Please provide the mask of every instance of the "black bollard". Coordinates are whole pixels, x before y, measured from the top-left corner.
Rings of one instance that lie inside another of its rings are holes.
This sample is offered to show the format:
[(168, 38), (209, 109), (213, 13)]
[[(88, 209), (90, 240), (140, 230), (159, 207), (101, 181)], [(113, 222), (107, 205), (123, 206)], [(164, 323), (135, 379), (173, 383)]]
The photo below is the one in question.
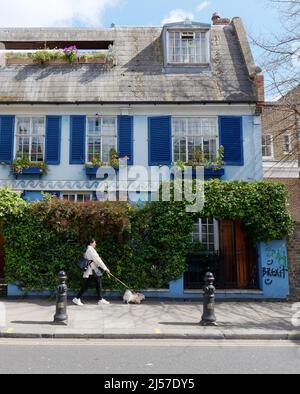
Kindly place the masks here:
[(214, 284), (215, 279), (212, 273), (208, 272), (205, 276), (204, 281), (205, 281), (205, 285), (203, 289), (204, 291), (203, 310), (203, 314), (202, 319), (200, 323), (203, 326), (217, 326), (215, 312), (215, 292), (216, 290), (213, 284)]
[(54, 317), (54, 324), (59, 325), (67, 325), (68, 323), (67, 306), (67, 291), (68, 289), (66, 284), (67, 276), (65, 272), (61, 271), (58, 275), (58, 280), (59, 282), (57, 296), (56, 309), (56, 313)]

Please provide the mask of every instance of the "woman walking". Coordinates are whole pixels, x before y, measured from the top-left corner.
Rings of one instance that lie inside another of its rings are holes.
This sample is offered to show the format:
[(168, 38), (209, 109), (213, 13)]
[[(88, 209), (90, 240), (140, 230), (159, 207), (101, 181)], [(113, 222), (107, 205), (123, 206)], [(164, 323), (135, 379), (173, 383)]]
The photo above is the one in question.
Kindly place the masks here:
[(73, 303), (78, 306), (83, 306), (81, 299), (83, 295), (91, 286), (94, 281), (98, 297), (98, 305), (109, 305), (110, 303), (104, 299), (103, 300), (102, 293), (102, 282), (101, 278), (103, 274), (102, 271), (110, 273), (110, 271), (100, 257), (96, 250), (96, 241), (93, 239), (89, 242), (84, 258), (91, 262), (88, 268), (84, 273), (83, 278), (84, 281), (83, 286), (76, 298), (73, 299)]

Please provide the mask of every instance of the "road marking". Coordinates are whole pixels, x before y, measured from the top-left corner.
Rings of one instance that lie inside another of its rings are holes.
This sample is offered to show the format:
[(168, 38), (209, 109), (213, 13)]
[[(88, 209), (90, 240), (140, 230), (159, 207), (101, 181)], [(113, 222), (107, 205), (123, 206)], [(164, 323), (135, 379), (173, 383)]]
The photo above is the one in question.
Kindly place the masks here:
[(158, 340), (160, 339), (151, 340), (147, 339), (143, 340), (105, 340), (101, 339), (97, 340), (81, 340), (83, 339), (74, 340), (52, 339), (53, 340), (35, 339), (22, 340), (16, 339), (0, 339), (0, 346), (39, 347), (39, 346), (48, 347), (110, 347), (117, 347), (121, 346), (126, 347), (173, 347), (218, 348), (296, 348), (300, 348), (300, 342), (284, 341), (241, 341), (233, 340), (235, 341), (225, 340), (208, 341), (202, 340), (177, 340), (175, 339), (171, 341), (167, 340)]

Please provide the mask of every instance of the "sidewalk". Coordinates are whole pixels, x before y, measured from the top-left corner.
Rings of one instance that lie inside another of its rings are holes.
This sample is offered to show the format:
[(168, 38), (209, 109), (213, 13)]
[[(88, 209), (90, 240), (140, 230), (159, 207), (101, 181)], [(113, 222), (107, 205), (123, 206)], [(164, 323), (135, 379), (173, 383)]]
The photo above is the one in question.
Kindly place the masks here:
[(94, 302), (90, 301), (82, 308), (74, 306), (69, 302), (68, 312), (69, 318), (68, 327), (52, 325), (55, 309), (55, 304), (45, 300), (29, 299), (27, 300), (0, 300), (0, 337), (33, 338), (116, 338), (120, 339), (133, 338), (160, 338), (169, 339), (173, 338), (202, 339), (243, 339), (247, 340), (256, 339), (300, 340), (300, 328), (293, 327), (291, 320), (295, 312), (290, 303), (217, 303), (216, 308), (216, 314), (218, 322), (218, 327), (203, 327), (199, 325), (202, 313), (202, 304), (187, 302), (155, 302), (147, 301), (141, 305), (125, 305), (120, 302), (113, 302), (108, 306), (97, 306)]

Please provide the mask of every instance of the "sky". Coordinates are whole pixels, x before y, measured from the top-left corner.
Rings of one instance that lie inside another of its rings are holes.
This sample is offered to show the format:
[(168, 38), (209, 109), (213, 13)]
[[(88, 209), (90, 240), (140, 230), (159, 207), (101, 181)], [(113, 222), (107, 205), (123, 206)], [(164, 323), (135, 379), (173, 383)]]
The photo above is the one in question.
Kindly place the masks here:
[[(241, 16), (243, 20), (248, 33), (255, 38), (265, 37), (274, 34), (279, 31), (280, 27), (277, 11), (270, 4), (269, 0), (253, 0), (249, 1), (235, 0), (191, 0), (185, 1), (177, 0), (50, 0), (0, 0), (0, 27), (66, 27), (70, 26), (81, 27), (109, 27), (113, 23), (117, 25), (145, 25), (158, 26), (164, 23), (181, 20), (187, 17), (196, 21), (210, 23), (212, 14), (217, 11), (223, 17)], [(258, 64), (260, 55), (254, 47), (254, 53)]]

